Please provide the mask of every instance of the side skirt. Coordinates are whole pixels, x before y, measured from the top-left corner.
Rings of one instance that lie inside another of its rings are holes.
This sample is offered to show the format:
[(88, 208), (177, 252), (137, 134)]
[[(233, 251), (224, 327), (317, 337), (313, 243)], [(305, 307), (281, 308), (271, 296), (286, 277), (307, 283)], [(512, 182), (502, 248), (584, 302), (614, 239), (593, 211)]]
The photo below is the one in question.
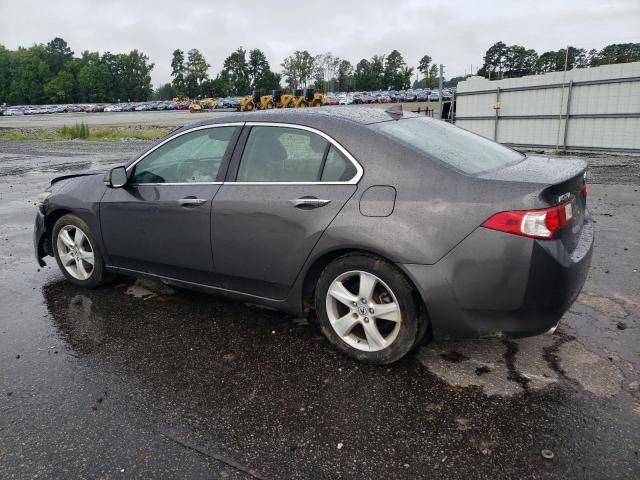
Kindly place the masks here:
[(104, 266), (107, 270), (114, 273), (130, 276), (141, 276), (159, 279), (164, 281), (168, 284), (210, 294), (219, 295), (256, 304), (296, 316), (301, 314), (298, 307), (292, 305), (286, 300), (278, 300), (237, 291), (178, 279), (174, 278), (137, 270), (107, 265)]

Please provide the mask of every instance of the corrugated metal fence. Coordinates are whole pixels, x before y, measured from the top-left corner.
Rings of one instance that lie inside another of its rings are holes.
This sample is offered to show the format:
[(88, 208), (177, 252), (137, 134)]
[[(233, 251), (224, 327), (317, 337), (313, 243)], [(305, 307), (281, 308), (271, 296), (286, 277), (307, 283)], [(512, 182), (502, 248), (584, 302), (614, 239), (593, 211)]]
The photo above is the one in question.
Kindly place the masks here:
[(640, 62), (634, 62), (560, 72), (495, 81), (489, 81), (481, 77), (472, 77), (458, 84), (455, 122), (459, 126), (504, 144), (523, 147), (553, 149), (615, 151), (640, 153)]

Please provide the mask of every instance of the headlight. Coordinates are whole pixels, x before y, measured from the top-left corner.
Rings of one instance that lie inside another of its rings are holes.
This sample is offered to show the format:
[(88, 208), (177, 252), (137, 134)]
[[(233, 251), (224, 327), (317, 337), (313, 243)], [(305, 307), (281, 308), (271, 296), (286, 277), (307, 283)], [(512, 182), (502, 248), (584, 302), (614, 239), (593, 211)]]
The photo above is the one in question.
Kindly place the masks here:
[(36, 195), (36, 200), (38, 204), (44, 204), (51, 194), (51, 192), (45, 191), (43, 192), (41, 192)]

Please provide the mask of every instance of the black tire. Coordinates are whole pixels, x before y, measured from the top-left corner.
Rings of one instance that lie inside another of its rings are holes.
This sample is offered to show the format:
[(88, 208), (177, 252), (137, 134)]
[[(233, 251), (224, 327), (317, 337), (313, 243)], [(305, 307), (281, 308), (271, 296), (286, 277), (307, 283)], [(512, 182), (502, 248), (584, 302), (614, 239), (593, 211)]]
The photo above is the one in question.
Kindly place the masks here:
[[(400, 359), (413, 349), (423, 335), (426, 328), (424, 324), (426, 320), (417, 303), (413, 287), (405, 276), (396, 266), (382, 259), (364, 254), (347, 254), (332, 261), (322, 272), (315, 289), (315, 307), (322, 332), (327, 338), (338, 350), (351, 357), (364, 362), (374, 364), (387, 364), (392, 363)], [(401, 318), (399, 331), (392, 343), (383, 349), (375, 351), (365, 351), (355, 348), (338, 335), (331, 324), (327, 310), (327, 293), (331, 285), (337, 278), (346, 273), (354, 271), (362, 271), (375, 275), (391, 290), (399, 305)]]
[[(105, 270), (104, 260), (96, 241), (89, 227), (85, 221), (73, 214), (66, 214), (57, 220), (52, 231), (52, 247), (56, 261), (60, 269), (69, 282), (75, 285), (87, 288), (94, 288), (99, 286), (108, 281), (110, 277)], [(65, 227), (79, 228), (88, 240), (94, 257), (94, 264), (88, 277), (83, 280), (75, 277), (69, 273), (63, 264), (60, 258), (60, 253), (57, 240), (60, 232)]]

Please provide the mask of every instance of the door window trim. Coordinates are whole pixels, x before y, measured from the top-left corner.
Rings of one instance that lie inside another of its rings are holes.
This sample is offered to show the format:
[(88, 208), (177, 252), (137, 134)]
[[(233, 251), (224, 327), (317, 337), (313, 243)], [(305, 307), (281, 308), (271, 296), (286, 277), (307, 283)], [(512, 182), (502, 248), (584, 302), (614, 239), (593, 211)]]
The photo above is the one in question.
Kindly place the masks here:
[[(234, 167), (235, 171), (230, 171), (224, 184), (227, 185), (322, 185), (356, 185), (363, 176), (364, 170), (360, 164), (344, 147), (329, 135), (315, 128), (303, 125), (281, 122), (271, 122), (249, 121), (244, 124), (245, 128), (258, 127), (275, 127), (288, 128), (302, 130), (316, 134), (325, 139), (329, 144), (334, 146), (356, 169), (356, 173), (350, 180), (344, 181), (294, 181), (290, 182), (284, 181), (268, 181), (264, 182), (256, 181), (235, 181), (236, 176), (242, 159), (242, 155), (247, 139), (246, 137), (239, 150), (240, 154), (239, 162), (235, 162)], [(228, 179), (230, 175), (233, 180)]]
[[(226, 176), (226, 168), (225, 164), (228, 164), (238, 140), (240, 131), (237, 127), (243, 127), (246, 122), (229, 122), (226, 123), (203, 125), (187, 129), (170, 136), (144, 153), (130, 164), (126, 168), (127, 174), (130, 174), (135, 166), (146, 157), (159, 148), (169, 142), (183, 135), (201, 130), (226, 127), (236, 127), (237, 130), (232, 136), (220, 166), (219, 175), (222, 171)], [(135, 183), (134, 186), (166, 186), (189, 185), (220, 185), (224, 183), (223, 181), (217, 181), (213, 182), (178, 182), (156, 183)], [(229, 147), (233, 144), (233, 148), (229, 152)]]

